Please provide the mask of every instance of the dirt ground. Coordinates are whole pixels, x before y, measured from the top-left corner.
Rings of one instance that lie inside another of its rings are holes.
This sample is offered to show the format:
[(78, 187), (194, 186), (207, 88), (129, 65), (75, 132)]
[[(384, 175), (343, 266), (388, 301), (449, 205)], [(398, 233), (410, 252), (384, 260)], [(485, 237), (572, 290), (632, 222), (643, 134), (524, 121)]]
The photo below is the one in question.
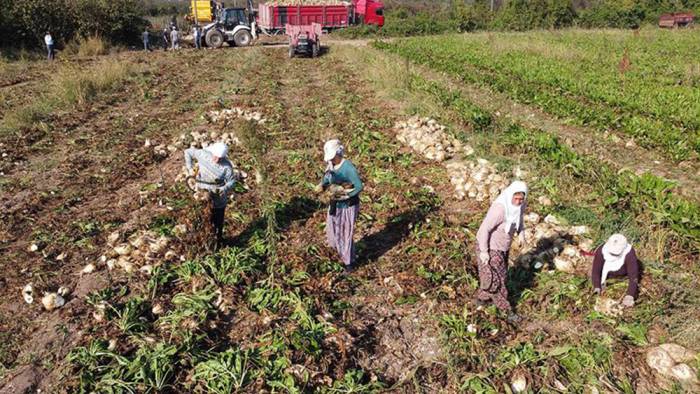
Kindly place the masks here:
[[(230, 122), (208, 123), (201, 117), (209, 110), (238, 107), (259, 111), (265, 116), (268, 148), (265, 158), (272, 181), (265, 194), (250, 180), (251, 190), (236, 198), (227, 211), (227, 245), (249, 245), (260, 225), (260, 203), (272, 199), (280, 203), (278, 255), (289, 272), (306, 271), (313, 277), (293, 286), (316, 300), (319, 315), (330, 315), (337, 332), (327, 338), (324, 353), (314, 364), (299, 356), (314, 373), (339, 380), (348, 369), (360, 368), (381, 379), (393, 392), (451, 392), (462, 383), (451, 378), (438, 317), (461, 312), (475, 290), (466, 278), (475, 276), (471, 245), (474, 227), (487, 207), (482, 203), (453, 201), (451, 186), (441, 166), (418, 158), (394, 139), (393, 123), (406, 117), (401, 106), (376, 94), (357, 64), (346, 63), (334, 51), (361, 50), (364, 42), (349, 44), (331, 42), (320, 59), (287, 58), (285, 47), (264, 46), (241, 50), (234, 49), (148, 53), (134, 52), (110, 55), (140, 66), (139, 73), (110, 94), (99, 95), (89, 103), (53, 112), (47, 128), (0, 136), (0, 206), (0, 393), (77, 392), (74, 370), (66, 359), (71, 350), (115, 329), (94, 322), (87, 296), (103, 288), (126, 288), (133, 294), (147, 287), (148, 277), (108, 271), (100, 261), (111, 232), (131, 233), (153, 227), (160, 218), (179, 223), (191, 217), (188, 195), (176, 180), (183, 163), (181, 150), (158, 156), (151, 145), (166, 144), (183, 133), (194, 131), (227, 131), (233, 127)], [(349, 158), (360, 168), (366, 187), (356, 235), (360, 266), (349, 278), (322, 264), (334, 258), (324, 243), (325, 211), (311, 190), (322, 174), (321, 146), (331, 136), (347, 142)], [(576, 148), (623, 166), (647, 169), (676, 180), (693, 191), (697, 186), (697, 170), (672, 167), (636, 149), (634, 161), (623, 141), (606, 150), (585, 138), (583, 130), (569, 127), (538, 112), (489, 93), (465, 89), (471, 99), (507, 117), (560, 134)], [(0, 109), (0, 117), (43, 93), (52, 71), (33, 63), (24, 75), (0, 80), (1, 95), (10, 97)], [(244, 343), (267, 330), (266, 316), (240, 306), (235, 314), (218, 322), (216, 341)], [(72, 290), (65, 306), (52, 312), (44, 311), (37, 299), (31, 306), (22, 301), (21, 288), (32, 282), (35, 294), (65, 286)], [(489, 316), (485, 317), (494, 326), (490, 346), (509, 346), (532, 335)], [(557, 319), (529, 326), (532, 333), (564, 339), (573, 330)], [(236, 164), (252, 173), (255, 164), (250, 152), (236, 145), (230, 154)], [(185, 243), (179, 242), (177, 252), (195, 260), (206, 254), (203, 246)], [(235, 288), (224, 291), (231, 304), (242, 305), (242, 295)], [(88, 262), (99, 265), (95, 273), (79, 274)], [(416, 272), (445, 273), (438, 282)], [(180, 382), (168, 390), (182, 393), (187, 386)], [(585, 314), (580, 312), (571, 324), (584, 324)], [(172, 295), (166, 291), (154, 298), (168, 302)], [(619, 345), (616, 354), (624, 354), (630, 346)], [(632, 355), (639, 363), (643, 355), (638, 351)], [(258, 382), (250, 391), (263, 390)], [(540, 300), (522, 301), (537, 306)], [(328, 306), (347, 305), (336, 311)]]

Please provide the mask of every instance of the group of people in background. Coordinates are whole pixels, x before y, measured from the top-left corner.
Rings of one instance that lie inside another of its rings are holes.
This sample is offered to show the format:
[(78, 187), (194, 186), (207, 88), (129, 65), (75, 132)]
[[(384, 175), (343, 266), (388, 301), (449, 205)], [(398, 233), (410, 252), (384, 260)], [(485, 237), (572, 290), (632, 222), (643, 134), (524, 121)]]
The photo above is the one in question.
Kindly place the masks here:
[[(527, 207), (528, 187), (524, 181), (514, 181), (492, 202), (477, 232), (475, 247), (479, 280), (479, 287), (474, 298), (477, 308), (492, 304), (506, 314), (509, 321), (516, 323), (522, 319), (513, 310), (509, 298), (507, 284), (509, 254), (514, 237), (521, 236), (524, 245), (525, 228), (524, 215)], [(329, 247), (334, 249), (347, 272), (353, 271), (356, 261), (356, 256), (353, 237), (355, 224), (360, 211), (360, 195), (364, 187), (357, 169), (350, 160), (345, 157), (345, 148), (339, 140), (333, 139), (325, 143), (323, 149), (323, 160), (326, 166), (321, 182), (315, 188), (315, 192), (329, 191), (331, 196), (326, 216), (326, 240)], [(189, 149), (185, 151), (185, 163), (189, 176), (195, 177), (197, 187), (210, 192), (212, 208), (211, 219), (219, 245), (223, 240), (224, 213), (229, 194), (235, 183), (231, 164), (227, 157), (228, 147), (222, 143), (216, 143), (203, 149)], [(640, 265), (633, 247), (623, 234), (614, 234), (595, 251), (591, 272), (593, 293), (599, 295), (605, 291), (606, 280), (615, 277), (628, 277), (628, 290), (621, 304), (626, 307), (632, 307), (637, 296), (640, 273)], [(199, 164), (199, 171), (195, 174), (192, 167), (195, 159)]]
[[(180, 32), (175, 24), (171, 24), (171, 26), (163, 29), (162, 36), (163, 49), (166, 50), (170, 49), (174, 51), (180, 49), (180, 45), (181, 37)], [(47, 31), (44, 37), (44, 41), (47, 52), (47, 59), (50, 61), (55, 59), (55, 43), (50, 31)], [(151, 34), (147, 27), (142, 33), (142, 40), (144, 51), (150, 51), (154, 48), (151, 44)], [(194, 44), (196, 49), (201, 49), (202, 33), (201, 27), (197, 25), (193, 29)]]
[[(176, 25), (171, 24), (171, 26), (163, 29), (162, 34), (163, 49), (175, 51), (180, 49), (181, 34)], [(202, 33), (201, 26), (197, 25), (193, 27), (193, 32), (194, 44), (196, 49), (201, 49)], [(150, 44), (150, 32), (147, 27), (143, 32), (142, 35), (143, 46), (145, 51), (150, 51), (152, 47)]]

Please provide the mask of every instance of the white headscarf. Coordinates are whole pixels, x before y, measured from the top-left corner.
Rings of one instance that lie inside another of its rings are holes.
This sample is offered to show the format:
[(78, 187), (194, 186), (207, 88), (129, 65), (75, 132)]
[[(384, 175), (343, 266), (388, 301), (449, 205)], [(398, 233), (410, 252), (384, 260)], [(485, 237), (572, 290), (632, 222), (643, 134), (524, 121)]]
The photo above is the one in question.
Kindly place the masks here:
[(326, 171), (331, 171), (339, 169), (342, 165), (345, 160), (346, 159), (342, 159), (340, 163), (336, 166), (332, 163), (332, 159), (337, 156), (343, 157), (344, 153), (344, 148), (340, 142), (340, 141), (336, 139), (332, 139), (327, 141), (324, 145), (324, 159), (327, 163)]
[(505, 207), (505, 232), (510, 233), (511, 226), (515, 224), (516, 231), (521, 228), (522, 209), (525, 204), (525, 200), (520, 206), (513, 205), (512, 200), (515, 193), (523, 193), (527, 197), (527, 185), (521, 181), (514, 181), (504, 190), (501, 193), (493, 203), (499, 203)]
[(225, 143), (219, 142), (217, 142), (213, 144), (206, 147), (205, 150), (206, 150), (212, 154), (213, 156), (221, 158), (226, 158), (227, 156), (228, 151), (228, 147)]
[(631, 251), (632, 246), (623, 234), (613, 234), (602, 247), (602, 252), (604, 260), (602, 275), (602, 283), (606, 283), (605, 282), (609, 273), (617, 271), (624, 265), (627, 254)]
[(344, 152), (344, 148), (341, 143), (338, 139), (332, 139), (327, 141), (324, 145), (324, 161), (329, 162), (337, 155), (343, 156)]

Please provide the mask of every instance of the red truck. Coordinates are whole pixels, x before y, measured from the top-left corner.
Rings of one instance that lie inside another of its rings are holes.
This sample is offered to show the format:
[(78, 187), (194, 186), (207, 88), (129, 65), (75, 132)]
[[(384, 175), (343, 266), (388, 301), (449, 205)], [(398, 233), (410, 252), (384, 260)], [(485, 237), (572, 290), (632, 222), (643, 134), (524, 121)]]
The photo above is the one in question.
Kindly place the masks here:
[(310, 26), (314, 23), (319, 24), (324, 32), (359, 24), (372, 24), (380, 27), (384, 25), (384, 6), (381, 0), (354, 0), (348, 1), (326, 0), (318, 0), (298, 5), (284, 5), (277, 1), (273, 2), (260, 3), (256, 10), (252, 0), (247, 0), (247, 8), (224, 8), (222, 2), (207, 0), (191, 0), (191, 13), (188, 17), (197, 24), (202, 23), (202, 41), (209, 47), (220, 48), (225, 42), (232, 46), (246, 46), (251, 45), (258, 32), (269, 35), (285, 33), (285, 25)]
[(318, 5), (280, 5), (275, 2), (259, 3), (256, 19), (258, 29), (267, 34), (275, 34), (283, 32), (287, 24), (294, 25), (310, 25), (314, 23), (320, 24), (325, 31), (361, 24), (376, 25), (381, 28), (384, 24), (384, 4), (378, 0), (354, 0), (331, 5), (324, 5), (323, 0), (319, 0)]

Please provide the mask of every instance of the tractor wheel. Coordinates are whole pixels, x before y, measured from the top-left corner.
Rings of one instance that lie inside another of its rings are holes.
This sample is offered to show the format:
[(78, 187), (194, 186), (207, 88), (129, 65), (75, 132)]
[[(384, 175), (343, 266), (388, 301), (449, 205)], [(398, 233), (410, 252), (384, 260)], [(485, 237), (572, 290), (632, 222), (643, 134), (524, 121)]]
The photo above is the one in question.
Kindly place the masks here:
[(316, 41), (313, 45), (312, 48), (312, 58), (315, 58), (319, 56), (320, 52), (320, 41)]
[(223, 45), (224, 41), (223, 34), (219, 31), (215, 29), (211, 29), (206, 33), (205, 38), (206, 45), (212, 48), (219, 48)]
[(245, 30), (241, 30), (235, 34), (233, 38), (236, 46), (241, 47), (247, 46), (251, 45), (252, 40), (252, 36), (249, 31)]
[(295, 54), (295, 50), (294, 46), (290, 44), (289, 47), (288, 54), (290, 59), (293, 58)]

